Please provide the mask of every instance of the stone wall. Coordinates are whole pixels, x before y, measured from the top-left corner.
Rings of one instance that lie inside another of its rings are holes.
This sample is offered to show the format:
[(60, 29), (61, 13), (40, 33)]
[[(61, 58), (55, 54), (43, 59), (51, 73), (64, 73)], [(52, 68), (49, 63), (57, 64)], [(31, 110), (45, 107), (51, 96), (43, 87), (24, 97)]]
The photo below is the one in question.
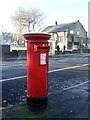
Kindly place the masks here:
[(0, 57), (5, 58), (11, 57), (10, 56), (10, 45), (0, 45), (1, 49), (2, 49), (2, 53)]
[(19, 51), (15, 50), (12, 50), (12, 52), (10, 52), (10, 45), (0, 45), (0, 58), (4, 59), (3, 58), (17, 57), (26, 57), (26, 50), (17, 50)]

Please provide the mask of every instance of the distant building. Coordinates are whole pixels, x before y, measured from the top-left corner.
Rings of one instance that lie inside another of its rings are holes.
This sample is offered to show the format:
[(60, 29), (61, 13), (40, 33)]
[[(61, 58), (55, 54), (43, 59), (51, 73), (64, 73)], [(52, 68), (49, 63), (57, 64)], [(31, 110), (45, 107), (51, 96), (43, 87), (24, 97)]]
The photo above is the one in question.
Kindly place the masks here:
[[(49, 32), (47, 33), (51, 34), (51, 39), (49, 40), (51, 47), (52, 48), (56, 48), (57, 45), (59, 45), (61, 51), (65, 45), (65, 50), (71, 50), (78, 49), (87, 48), (87, 33), (83, 26), (80, 22), (78, 19), (78, 21), (70, 23), (59, 24), (56, 22), (55, 21), (55, 25), (49, 26), (45, 28), (42, 32)], [(53, 49), (52, 51), (54, 52), (55, 50)], [(55, 45), (54, 47), (51, 45)]]
[(89, 50), (90, 48), (90, 37), (88, 38), (87, 39), (87, 44)]

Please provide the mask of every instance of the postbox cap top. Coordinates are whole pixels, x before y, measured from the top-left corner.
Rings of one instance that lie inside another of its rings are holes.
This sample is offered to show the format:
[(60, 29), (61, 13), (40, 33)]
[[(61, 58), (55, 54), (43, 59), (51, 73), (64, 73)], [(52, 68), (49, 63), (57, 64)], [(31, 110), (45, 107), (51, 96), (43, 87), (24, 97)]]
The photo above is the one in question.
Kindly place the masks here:
[(23, 35), (26, 40), (36, 40), (34, 41), (39, 40), (37, 41), (41, 40), (39, 41), (44, 40), (44, 41), (50, 39), (51, 35), (47, 33), (43, 32), (31, 32)]
[(30, 33), (25, 33), (28, 34), (49, 34), (46, 32), (28, 32)]

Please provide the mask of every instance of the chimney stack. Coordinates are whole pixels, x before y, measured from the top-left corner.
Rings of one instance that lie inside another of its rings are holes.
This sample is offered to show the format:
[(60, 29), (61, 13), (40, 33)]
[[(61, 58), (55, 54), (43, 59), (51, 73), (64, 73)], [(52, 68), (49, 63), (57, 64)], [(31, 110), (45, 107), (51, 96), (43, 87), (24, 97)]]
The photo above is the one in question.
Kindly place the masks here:
[(56, 27), (58, 24), (56, 20), (55, 23)]

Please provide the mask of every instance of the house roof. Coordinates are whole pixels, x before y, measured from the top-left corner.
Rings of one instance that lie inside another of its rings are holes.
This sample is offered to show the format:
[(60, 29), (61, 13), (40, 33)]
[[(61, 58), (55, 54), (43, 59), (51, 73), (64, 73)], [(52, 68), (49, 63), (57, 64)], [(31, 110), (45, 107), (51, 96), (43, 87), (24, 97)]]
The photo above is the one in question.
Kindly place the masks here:
[(71, 23), (66, 23), (57, 25), (49, 26), (42, 31), (44, 32), (53, 33), (57, 32), (61, 32), (66, 31), (66, 29), (70, 27), (72, 24), (76, 23), (77, 22), (73, 22)]
[(44, 29), (43, 32), (46, 32), (51, 30), (54, 26), (53, 24), (53, 26), (49, 26)]

